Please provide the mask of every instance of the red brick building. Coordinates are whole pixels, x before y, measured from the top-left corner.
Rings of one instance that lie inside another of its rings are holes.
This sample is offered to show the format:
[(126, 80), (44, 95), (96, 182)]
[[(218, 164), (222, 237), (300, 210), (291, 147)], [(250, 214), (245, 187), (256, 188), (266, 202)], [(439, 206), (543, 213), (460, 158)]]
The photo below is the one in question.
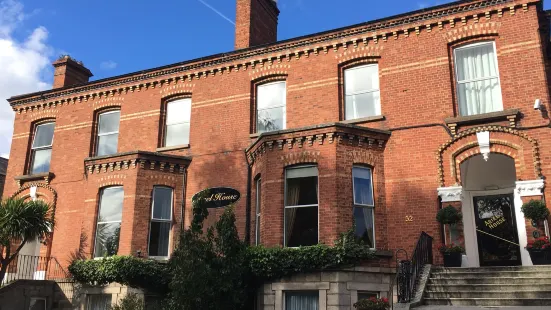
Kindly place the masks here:
[[(49, 244), (31, 251), (57, 257), (64, 264), (76, 250), (90, 259), (116, 253), (168, 258), (181, 228), (190, 224), (192, 195), (207, 188), (228, 187), (241, 192), (236, 208), (239, 231), (245, 239), (268, 246), (298, 246), (333, 242), (338, 234), (356, 225), (356, 232), (383, 255), (372, 266), (390, 266), (395, 259), (385, 255), (401, 248), (411, 252), (422, 230), (435, 238), (435, 244), (443, 242), (443, 227), (434, 219), (439, 208), (452, 204), (462, 210), (464, 222), (450, 237), (466, 247), (464, 266), (532, 265), (524, 246), (536, 230), (519, 211), (523, 201), (544, 198), (544, 178), (551, 174), (551, 153), (548, 74), (549, 22), (540, 0), (476, 0), (462, 1), (284, 41), (276, 42), (278, 9), (272, 0), (237, 0), (235, 51), (90, 82), (91, 71), (67, 56), (55, 61), (54, 89), (10, 98), (16, 117), (5, 193), (42, 198), (54, 203), (57, 223)], [(499, 236), (519, 243), (513, 250), (497, 244), (475, 228), (495, 216), (506, 219)], [(485, 210), (484, 205), (499, 205), (498, 210)], [(211, 212), (211, 222), (221, 212)]]

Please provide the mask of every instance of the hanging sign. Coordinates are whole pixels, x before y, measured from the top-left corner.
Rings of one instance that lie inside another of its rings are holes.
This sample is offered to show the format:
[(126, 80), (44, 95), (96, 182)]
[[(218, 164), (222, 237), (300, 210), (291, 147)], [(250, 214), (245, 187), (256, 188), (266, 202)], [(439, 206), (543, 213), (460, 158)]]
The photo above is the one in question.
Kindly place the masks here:
[(194, 203), (200, 199), (203, 200), (207, 208), (222, 208), (230, 205), (235, 203), (239, 200), (241, 195), (240, 192), (232, 188), (226, 187), (216, 187), (205, 189), (197, 193), (191, 198)]

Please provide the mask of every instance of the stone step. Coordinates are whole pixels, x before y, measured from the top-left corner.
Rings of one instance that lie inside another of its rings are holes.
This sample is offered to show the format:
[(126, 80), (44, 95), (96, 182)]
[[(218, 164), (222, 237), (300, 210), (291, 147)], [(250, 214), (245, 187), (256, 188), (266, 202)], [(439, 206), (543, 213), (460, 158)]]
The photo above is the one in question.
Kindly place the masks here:
[(433, 267), (431, 271), (433, 273), (451, 273), (474, 272), (490, 272), (513, 271), (539, 271), (544, 272), (546, 271), (551, 272), (551, 265), (543, 265), (539, 266), (506, 266), (484, 267), (460, 267), (456, 268), (444, 267)]
[(536, 299), (528, 298), (425, 298), (423, 302), (427, 305), (441, 305), (464, 306), (484, 306), (488, 307), (497, 306), (551, 306), (551, 298), (540, 298)]
[(456, 284), (454, 285), (471, 284), (512, 284), (529, 285), (527, 284), (538, 285), (542, 284), (545, 285), (551, 285), (551, 278), (543, 278), (521, 277), (501, 277), (464, 277), (451, 279), (449, 278), (444, 279), (436, 278), (429, 278), (428, 283), (430, 285), (449, 285)]
[(449, 291), (496, 291), (498, 290), (504, 292), (533, 291), (534, 290), (551, 291), (551, 284), (542, 284), (538, 285), (528, 284), (514, 284), (508, 283), (510, 284), (427, 284), (426, 289), (432, 291), (444, 292)]
[(551, 291), (542, 291), (538, 290), (526, 291), (510, 292), (504, 291), (471, 291), (473, 290), (465, 291), (448, 291), (444, 292), (440, 291), (433, 291), (429, 290), (425, 292), (427, 298), (498, 298), (503, 299), (514, 298), (537, 299), (546, 298), (551, 300)]
[(508, 277), (541, 278), (551, 278), (551, 272), (531, 271), (526, 271), (511, 271), (489, 272), (482, 271), (476, 272), (464, 272), (442, 273), (431, 273), (431, 278), (448, 279), (471, 278), (476, 278), (499, 277)]

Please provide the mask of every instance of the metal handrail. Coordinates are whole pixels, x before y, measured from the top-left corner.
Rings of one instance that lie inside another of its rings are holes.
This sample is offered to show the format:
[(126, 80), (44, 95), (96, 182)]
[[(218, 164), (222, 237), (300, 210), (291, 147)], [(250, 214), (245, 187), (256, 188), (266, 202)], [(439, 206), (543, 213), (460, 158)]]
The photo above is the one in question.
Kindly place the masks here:
[(69, 275), (64, 269), (55, 257), (46, 257), (26, 255), (18, 255), (8, 266), (6, 274), (1, 284), (6, 284), (16, 280), (54, 280), (71, 278)]
[[(417, 287), (418, 281), (424, 266), (427, 264), (432, 264), (433, 260), (432, 245), (433, 238), (425, 232), (422, 232), (415, 247), (411, 260), (409, 260), (406, 253), (406, 260), (401, 260), (397, 265), (397, 282), (398, 288), (397, 290), (399, 303), (406, 303), (410, 302), (414, 296)], [(399, 251), (406, 251), (402, 250), (398, 250), (397, 255)]]

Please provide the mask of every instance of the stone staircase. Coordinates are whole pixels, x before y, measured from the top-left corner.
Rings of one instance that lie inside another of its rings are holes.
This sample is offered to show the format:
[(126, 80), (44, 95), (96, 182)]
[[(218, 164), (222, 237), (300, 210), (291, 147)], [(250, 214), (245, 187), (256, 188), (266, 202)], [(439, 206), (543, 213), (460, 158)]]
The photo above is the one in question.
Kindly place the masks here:
[(427, 283), (423, 300), (425, 305), (481, 306), (548, 306), (551, 310), (551, 265), (549, 266), (519, 267), (492, 267), (470, 268), (453, 268), (433, 267)]

